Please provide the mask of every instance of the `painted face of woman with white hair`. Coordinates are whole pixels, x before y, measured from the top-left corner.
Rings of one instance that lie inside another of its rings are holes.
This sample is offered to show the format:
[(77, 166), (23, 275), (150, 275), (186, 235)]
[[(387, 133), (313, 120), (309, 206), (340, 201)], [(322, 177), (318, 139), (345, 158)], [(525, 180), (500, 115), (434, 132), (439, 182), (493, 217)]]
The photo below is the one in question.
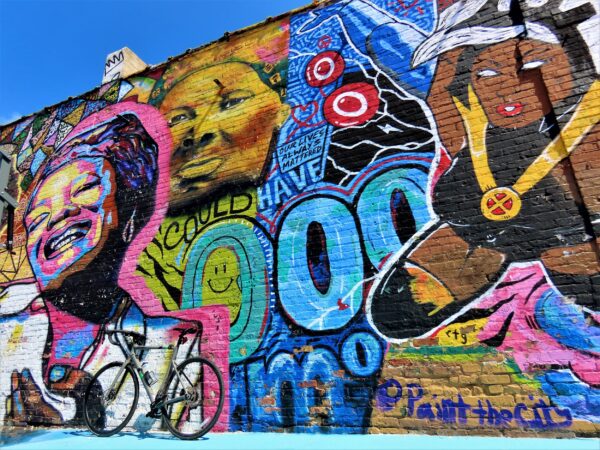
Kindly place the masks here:
[[(486, 48), (476, 56), (471, 69), (471, 84), (490, 122), (495, 126), (506, 128), (520, 128), (541, 119), (552, 111), (552, 107), (565, 99), (571, 92), (573, 85), (573, 78), (567, 55), (560, 45), (530, 39), (524, 40), (512, 39)], [(544, 93), (544, 84), (548, 94)]]

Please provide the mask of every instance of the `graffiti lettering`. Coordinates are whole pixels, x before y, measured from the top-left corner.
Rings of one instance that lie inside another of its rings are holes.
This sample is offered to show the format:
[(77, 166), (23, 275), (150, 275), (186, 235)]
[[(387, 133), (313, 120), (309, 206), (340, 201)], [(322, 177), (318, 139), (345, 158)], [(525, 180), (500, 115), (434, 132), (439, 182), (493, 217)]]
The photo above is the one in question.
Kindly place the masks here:
[(388, 379), (377, 387), (376, 402), (377, 408), (383, 411), (390, 411), (396, 408), (399, 403), (404, 400), (406, 404), (406, 416), (431, 421), (438, 421), (450, 424), (459, 424), (466, 425), (470, 419), (476, 419), (480, 425), (486, 425), (498, 427), (504, 427), (517, 424), (522, 427), (540, 429), (549, 429), (569, 427), (572, 423), (572, 416), (570, 410), (547, 404), (543, 399), (539, 399), (529, 407), (522, 403), (517, 403), (513, 408), (495, 408), (490, 400), (485, 400), (485, 404), (479, 399), (476, 405), (465, 402), (461, 394), (457, 394), (457, 399), (441, 398), (436, 395), (432, 395), (434, 402), (428, 402), (423, 400), (425, 389), (417, 383), (407, 383), (404, 389), (401, 383), (394, 379)]
[(297, 193), (303, 191), (306, 187), (315, 183), (321, 179), (322, 170), (320, 160), (310, 160), (295, 169), (291, 169), (288, 173), (286, 177), (279, 177), (267, 180), (264, 185), (259, 188), (259, 210), (267, 210), (274, 206), (279, 205), (293, 197)]
[[(9, 151), (15, 164), (6, 191), (17, 199), (13, 253), (0, 250), (0, 374), (0, 425), (45, 423), (59, 425), (80, 423), (81, 391), (101, 366), (122, 356), (106, 338), (106, 331), (121, 326), (143, 334), (151, 345), (171, 345), (185, 327), (202, 328), (202, 338), (186, 347), (186, 354), (203, 354), (219, 365), (230, 390), (218, 430), (368, 433), (373, 425), (383, 432), (495, 428), (496, 433), (551, 431), (553, 435), (597, 432), (600, 421), (600, 273), (599, 106), (597, 6), (582, 0), (489, 1), (481, 0), (344, 0), (320, 4), (264, 23), (126, 78), (117, 80), (0, 129), (0, 150)], [(164, 364), (164, 357), (151, 350), (147, 362), (158, 371)], [(109, 63), (118, 67), (122, 57), (112, 55)]]
[(312, 132), (290, 142), (279, 148), (278, 153), (281, 166), (284, 172), (287, 172), (291, 169), (298, 166), (312, 158), (320, 156), (323, 152), (323, 147), (326, 135), (326, 131), (323, 127)]
[(234, 193), (223, 199), (216, 200), (200, 207), (196, 214), (185, 218), (183, 222), (177, 221), (172, 222), (166, 229), (163, 238), (163, 245), (168, 251), (179, 247), (182, 243), (189, 244), (195, 239), (202, 228), (206, 225), (220, 218), (228, 216), (241, 214), (249, 210), (253, 205), (253, 197), (247, 193)]

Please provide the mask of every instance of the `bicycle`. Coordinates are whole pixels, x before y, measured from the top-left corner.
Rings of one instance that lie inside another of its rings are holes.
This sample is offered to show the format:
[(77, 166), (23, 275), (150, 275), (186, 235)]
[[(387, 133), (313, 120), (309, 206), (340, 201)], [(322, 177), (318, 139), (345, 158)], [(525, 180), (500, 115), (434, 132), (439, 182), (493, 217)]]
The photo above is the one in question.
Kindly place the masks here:
[[(147, 418), (162, 418), (163, 423), (173, 435), (181, 439), (196, 439), (204, 435), (215, 425), (222, 410), (224, 401), (223, 381), (219, 369), (210, 361), (201, 357), (189, 357), (179, 364), (175, 363), (180, 345), (188, 341), (185, 336), (193, 332), (198, 336), (201, 332), (196, 327), (182, 330), (176, 345), (160, 346), (145, 346), (145, 337), (139, 333), (123, 330), (105, 330), (111, 343), (120, 347), (126, 359), (124, 362), (113, 362), (104, 366), (94, 375), (86, 389), (83, 406), (85, 423), (92, 432), (99, 436), (111, 436), (122, 430), (134, 414), (139, 398), (139, 383), (136, 373), (141, 380), (150, 401), (150, 410), (146, 414)], [(152, 373), (144, 369), (142, 362), (136, 357), (136, 352), (151, 349), (172, 350), (168, 371), (155, 397), (150, 388), (156, 381), (151, 378)], [(119, 345), (115, 337), (120, 334), (124, 337), (126, 345)]]

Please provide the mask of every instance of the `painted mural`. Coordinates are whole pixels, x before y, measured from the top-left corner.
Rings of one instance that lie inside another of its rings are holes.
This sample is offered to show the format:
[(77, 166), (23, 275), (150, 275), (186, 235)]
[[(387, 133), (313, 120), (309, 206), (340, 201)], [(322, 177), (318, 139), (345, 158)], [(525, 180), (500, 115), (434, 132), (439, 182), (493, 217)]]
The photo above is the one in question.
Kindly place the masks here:
[[(127, 79), (116, 81), (0, 129), (0, 148), (13, 155), (13, 176), (7, 189), (17, 200), (14, 249), (0, 251), (0, 423), (7, 425), (82, 425), (82, 392), (98, 368), (122, 357), (105, 332), (120, 327), (144, 334), (148, 345), (176, 342), (183, 329), (195, 326), (203, 333), (187, 346), (186, 355), (201, 354), (217, 363), (230, 387), (217, 430), (369, 433), (473, 431), (600, 434), (600, 146), (600, 46), (595, 28), (600, 21), (600, 5), (582, 0), (463, 0), (457, 1), (347, 0), (327, 2), (235, 34)], [(152, 349), (143, 357), (160, 374), (169, 358)], [(135, 428), (160, 427), (144, 419), (141, 405)]]

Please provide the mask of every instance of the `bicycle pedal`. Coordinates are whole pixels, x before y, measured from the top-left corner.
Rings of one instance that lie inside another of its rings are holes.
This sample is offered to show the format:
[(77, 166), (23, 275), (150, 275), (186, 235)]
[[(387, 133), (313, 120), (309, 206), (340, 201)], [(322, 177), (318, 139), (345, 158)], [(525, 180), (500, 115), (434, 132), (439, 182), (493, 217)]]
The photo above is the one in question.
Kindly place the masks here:
[(162, 415), (160, 411), (154, 410), (152, 410), (145, 414), (146, 417), (156, 419), (160, 418)]

